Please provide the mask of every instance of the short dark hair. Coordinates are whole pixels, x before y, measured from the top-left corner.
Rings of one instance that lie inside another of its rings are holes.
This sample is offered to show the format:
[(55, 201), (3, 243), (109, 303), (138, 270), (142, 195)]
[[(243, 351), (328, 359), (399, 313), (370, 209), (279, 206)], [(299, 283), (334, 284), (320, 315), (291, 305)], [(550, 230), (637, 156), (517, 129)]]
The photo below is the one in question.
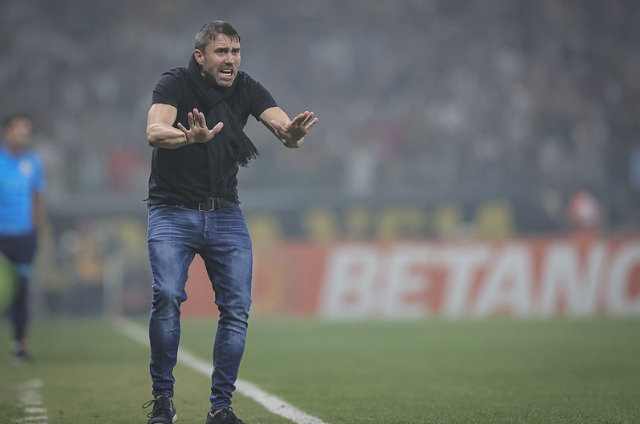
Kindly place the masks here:
[(27, 113), (19, 112), (21, 113), (17, 113), (7, 116), (2, 122), (2, 129), (5, 129), (12, 125), (16, 120), (23, 119), (32, 122), (32, 118)]
[(203, 52), (208, 44), (214, 39), (217, 34), (222, 34), (240, 42), (240, 35), (232, 25), (225, 21), (215, 20), (203, 26), (195, 36), (195, 48)]

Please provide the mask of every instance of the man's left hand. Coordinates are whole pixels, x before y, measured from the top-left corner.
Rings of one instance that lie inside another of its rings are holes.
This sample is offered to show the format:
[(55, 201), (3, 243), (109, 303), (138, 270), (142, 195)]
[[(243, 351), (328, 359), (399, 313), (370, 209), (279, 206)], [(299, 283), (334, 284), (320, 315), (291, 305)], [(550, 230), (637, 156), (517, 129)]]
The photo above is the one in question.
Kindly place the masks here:
[(275, 120), (271, 120), (271, 124), (275, 130), (276, 134), (285, 144), (296, 143), (304, 137), (317, 122), (319, 118), (314, 118), (314, 112), (305, 111), (304, 113), (298, 115), (290, 122), (284, 126)]

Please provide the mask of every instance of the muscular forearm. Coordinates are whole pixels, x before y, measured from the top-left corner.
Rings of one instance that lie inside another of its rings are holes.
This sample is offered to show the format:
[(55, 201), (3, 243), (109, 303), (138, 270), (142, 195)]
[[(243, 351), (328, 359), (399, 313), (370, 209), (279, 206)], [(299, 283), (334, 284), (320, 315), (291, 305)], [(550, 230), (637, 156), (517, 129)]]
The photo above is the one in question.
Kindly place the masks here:
[(148, 142), (151, 147), (156, 147), (168, 149), (173, 149), (188, 145), (189, 143), (185, 134), (180, 130), (176, 128), (161, 124), (150, 125), (147, 131)]

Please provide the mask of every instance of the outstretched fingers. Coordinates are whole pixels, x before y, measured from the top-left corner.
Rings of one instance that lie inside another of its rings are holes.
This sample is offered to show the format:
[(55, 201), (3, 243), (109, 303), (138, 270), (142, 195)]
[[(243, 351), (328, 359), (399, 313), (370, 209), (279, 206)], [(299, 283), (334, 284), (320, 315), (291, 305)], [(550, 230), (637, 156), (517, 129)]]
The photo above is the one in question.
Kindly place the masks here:
[(204, 115), (205, 114), (196, 110), (195, 108), (194, 112), (196, 125), (202, 128), (207, 128), (206, 119)]
[(223, 122), (218, 122), (211, 130), (207, 126), (205, 115), (196, 108), (195, 107), (192, 112), (187, 113), (187, 119), (189, 127), (188, 129), (181, 123), (177, 123), (177, 128), (182, 131), (185, 135), (189, 144), (194, 143), (203, 143), (212, 139), (215, 135), (221, 131), (223, 127)]
[(188, 119), (187, 119), (189, 127), (190, 130), (194, 128), (195, 125), (194, 120), (194, 116), (192, 112), (189, 112), (187, 116)]
[(306, 132), (310, 129), (317, 123), (318, 119), (314, 117), (314, 113), (312, 112), (306, 111), (298, 115), (288, 124), (283, 127), (278, 121), (272, 120), (271, 123), (276, 130), (281, 131), (288, 133), (292, 128), (294, 131), (303, 130)]
[(307, 129), (307, 130), (311, 128), (318, 121), (316, 117), (314, 120), (314, 114), (313, 112), (305, 111), (304, 113), (300, 114), (291, 122), (294, 123)]
[(295, 127), (295, 131), (300, 131), (305, 134), (317, 123), (318, 119), (314, 117), (314, 112), (305, 111), (304, 113), (298, 115), (292, 122), (292, 127)]
[(305, 120), (303, 124), (303, 125), (306, 129), (308, 131), (318, 122), (318, 118), (314, 118), (313, 113), (310, 113), (310, 114)]
[(219, 122), (219, 123), (215, 125), (211, 131), (211, 134), (212, 136), (216, 134), (222, 130), (223, 126), (223, 122)]
[(292, 126), (295, 125), (305, 125), (305, 121), (307, 121), (311, 115), (313, 114), (307, 111), (305, 112), (300, 114), (295, 117), (291, 122)]

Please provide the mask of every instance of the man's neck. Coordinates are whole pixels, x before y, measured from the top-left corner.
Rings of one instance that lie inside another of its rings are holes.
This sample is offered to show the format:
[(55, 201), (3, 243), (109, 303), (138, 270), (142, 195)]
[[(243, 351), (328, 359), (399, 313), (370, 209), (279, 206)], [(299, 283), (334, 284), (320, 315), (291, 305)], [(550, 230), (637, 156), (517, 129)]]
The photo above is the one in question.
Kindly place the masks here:
[(2, 142), (1, 145), (13, 156), (17, 156), (23, 153), (26, 149), (26, 148), (18, 146), (12, 146), (6, 143), (7, 142)]

